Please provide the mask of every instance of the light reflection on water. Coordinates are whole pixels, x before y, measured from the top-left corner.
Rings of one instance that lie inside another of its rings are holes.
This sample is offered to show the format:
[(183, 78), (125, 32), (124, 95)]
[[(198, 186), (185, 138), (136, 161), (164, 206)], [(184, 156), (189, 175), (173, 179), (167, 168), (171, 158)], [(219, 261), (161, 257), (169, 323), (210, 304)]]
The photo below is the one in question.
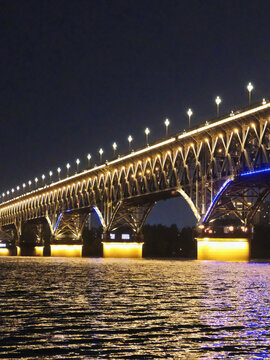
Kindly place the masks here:
[(0, 359), (164, 359), (260, 359), (269, 357), (270, 341), (270, 264), (256, 263), (228, 263), (189, 261), (61, 258), (11, 258), (0, 258), (1, 279), (0, 288)]

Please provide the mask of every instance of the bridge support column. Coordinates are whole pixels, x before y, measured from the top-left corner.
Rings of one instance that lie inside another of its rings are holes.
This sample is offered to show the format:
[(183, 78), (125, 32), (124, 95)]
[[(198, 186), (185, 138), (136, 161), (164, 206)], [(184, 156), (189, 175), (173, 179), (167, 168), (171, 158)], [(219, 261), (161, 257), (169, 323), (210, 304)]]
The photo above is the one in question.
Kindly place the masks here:
[(249, 261), (250, 257), (250, 242), (248, 238), (197, 238), (197, 259), (200, 260), (228, 261)]
[(143, 234), (135, 234), (131, 236), (131, 239), (127, 240), (113, 240), (110, 238), (110, 234), (106, 233), (103, 236), (103, 257), (108, 258), (142, 258), (143, 240)]

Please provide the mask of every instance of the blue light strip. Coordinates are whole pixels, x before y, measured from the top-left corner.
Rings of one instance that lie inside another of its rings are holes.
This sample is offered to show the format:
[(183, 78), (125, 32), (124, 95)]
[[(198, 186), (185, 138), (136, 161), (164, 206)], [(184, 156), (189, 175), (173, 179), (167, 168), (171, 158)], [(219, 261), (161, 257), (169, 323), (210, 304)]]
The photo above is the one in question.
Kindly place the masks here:
[(269, 172), (270, 170), (270, 168), (265, 168), (267, 169), (263, 169), (251, 171), (244, 173), (240, 174), (240, 177), (244, 176), (253, 175), (255, 174)]
[(232, 181), (231, 179), (228, 179), (222, 186), (218, 192), (215, 196), (205, 215), (202, 221), (203, 224), (205, 222), (213, 207), (218, 200), (220, 196), (226, 189)]
[(61, 219), (63, 215), (62, 213), (61, 213), (58, 218), (56, 224), (54, 231), (56, 231), (56, 230)]

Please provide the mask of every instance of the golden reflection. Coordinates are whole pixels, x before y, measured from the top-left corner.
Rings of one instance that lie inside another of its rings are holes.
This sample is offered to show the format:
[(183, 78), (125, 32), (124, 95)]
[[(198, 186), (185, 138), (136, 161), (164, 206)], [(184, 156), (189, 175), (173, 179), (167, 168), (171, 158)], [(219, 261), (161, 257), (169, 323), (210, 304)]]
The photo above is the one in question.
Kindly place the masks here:
[(250, 256), (250, 247), (248, 239), (244, 238), (197, 238), (198, 250), (198, 257), (197, 255), (198, 260), (204, 260), (227, 261), (248, 261)]
[(51, 257), (81, 257), (82, 255), (82, 245), (51, 245)]
[(21, 254), (21, 249), (18, 245), (17, 247), (17, 256), (20, 256)]
[(131, 242), (103, 242), (103, 255), (106, 259), (107, 257), (114, 258), (142, 258), (142, 251), (143, 243)]

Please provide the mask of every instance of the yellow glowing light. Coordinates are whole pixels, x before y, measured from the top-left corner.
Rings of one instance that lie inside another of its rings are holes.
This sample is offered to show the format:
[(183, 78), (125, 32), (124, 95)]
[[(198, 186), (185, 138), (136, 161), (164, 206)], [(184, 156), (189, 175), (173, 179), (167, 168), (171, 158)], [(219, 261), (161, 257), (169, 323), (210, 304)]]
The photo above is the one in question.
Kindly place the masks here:
[(21, 248), (17, 246), (17, 256), (20, 256), (21, 254)]
[(250, 256), (250, 247), (248, 239), (244, 238), (197, 238), (198, 250), (198, 260), (203, 260), (226, 261), (248, 261)]
[(9, 256), (10, 254), (10, 253), (9, 249), (5, 248), (0, 248), (0, 256)]
[(43, 251), (44, 247), (42, 246), (35, 246), (34, 251), (34, 255), (37, 256), (43, 256)]
[(255, 124), (253, 123), (252, 122), (251, 127), (256, 128)]
[(221, 134), (220, 132), (219, 137), (222, 138), (223, 136), (222, 132)]
[(126, 243), (118, 242), (103, 242), (103, 256), (107, 258), (107, 257), (114, 258), (142, 258), (142, 251), (143, 243), (131, 242)]
[(54, 257), (81, 257), (82, 255), (82, 245), (51, 245), (51, 256)]

